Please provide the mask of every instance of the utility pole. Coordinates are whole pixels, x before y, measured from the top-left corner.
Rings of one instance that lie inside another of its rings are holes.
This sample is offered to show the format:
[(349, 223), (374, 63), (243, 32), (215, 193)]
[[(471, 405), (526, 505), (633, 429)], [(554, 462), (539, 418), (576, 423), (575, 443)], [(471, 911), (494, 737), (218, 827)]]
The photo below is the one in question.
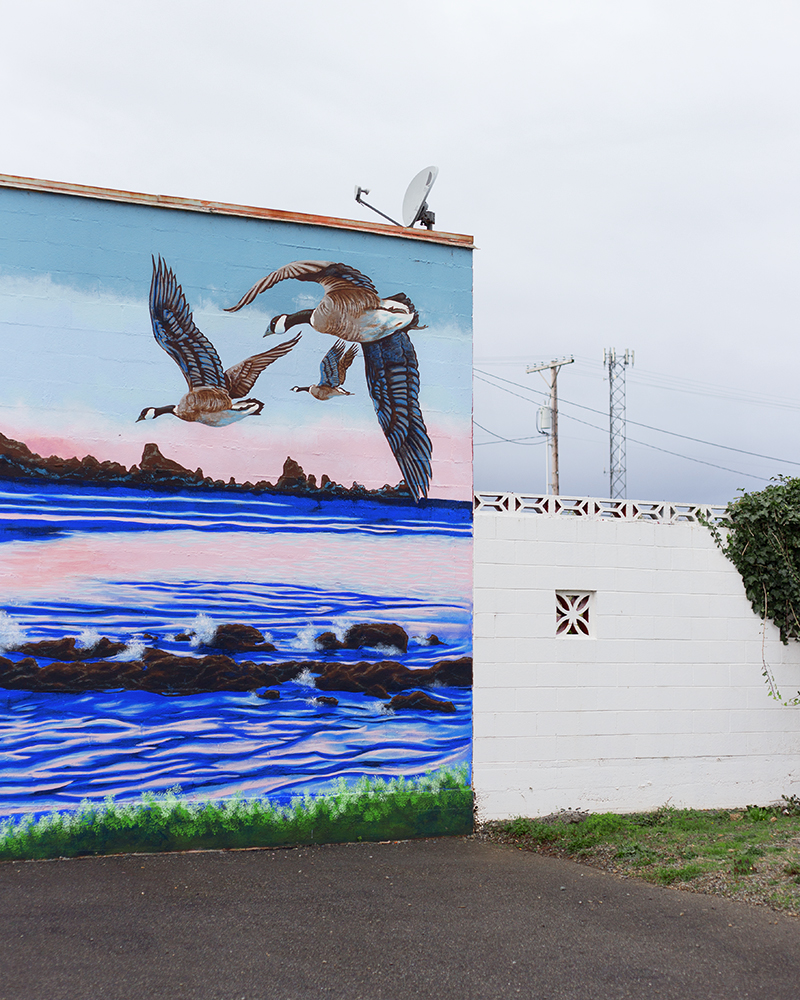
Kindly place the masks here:
[(550, 390), (551, 427), (549, 432), (550, 442), (550, 480), (548, 488), (550, 495), (559, 496), (558, 430), (558, 416), (557, 379), (558, 371), (561, 366), (574, 362), (574, 358), (571, 356), (567, 358), (546, 362), (526, 367), (526, 374), (551, 369)]
[(634, 352), (628, 349), (618, 357), (615, 348), (604, 349), (604, 363), (608, 368), (609, 390), (609, 429), (610, 451), (609, 467), (610, 485), (610, 499), (626, 498), (626, 423), (625, 419), (626, 405), (625, 368), (634, 363)]

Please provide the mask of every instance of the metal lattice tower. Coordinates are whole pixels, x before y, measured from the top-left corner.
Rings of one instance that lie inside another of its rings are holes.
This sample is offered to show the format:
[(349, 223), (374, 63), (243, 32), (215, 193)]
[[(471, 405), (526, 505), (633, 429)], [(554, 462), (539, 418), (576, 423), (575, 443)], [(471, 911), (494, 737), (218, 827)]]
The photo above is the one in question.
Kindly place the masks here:
[(615, 349), (604, 349), (604, 363), (608, 368), (609, 390), (609, 418), (610, 452), (609, 470), (610, 480), (610, 499), (624, 498), (626, 493), (626, 423), (625, 417), (626, 403), (625, 370), (627, 366), (633, 364), (634, 353), (626, 348), (624, 355), (617, 356)]

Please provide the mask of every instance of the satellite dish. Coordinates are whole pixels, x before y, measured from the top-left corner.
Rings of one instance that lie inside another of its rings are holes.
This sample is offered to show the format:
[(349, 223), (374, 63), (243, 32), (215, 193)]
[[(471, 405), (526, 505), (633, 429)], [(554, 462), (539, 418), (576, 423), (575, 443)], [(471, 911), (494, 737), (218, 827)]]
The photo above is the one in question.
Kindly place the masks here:
[(370, 193), (368, 189), (356, 184), (354, 192), (356, 202), (372, 210), (397, 226), (413, 227), (417, 222), (421, 222), (428, 230), (432, 229), (435, 222), (435, 215), (428, 208), (426, 199), (438, 175), (438, 167), (431, 166), (424, 169), (413, 178), (406, 192), (403, 203), (403, 220), (402, 224), (384, 213), (366, 201), (363, 196)]
[(420, 171), (412, 180), (408, 187), (403, 201), (402, 214), (403, 222), (406, 227), (412, 227), (419, 221), (429, 229), (432, 229), (435, 219), (435, 215), (429, 211), (426, 199), (438, 175), (438, 166), (429, 166)]

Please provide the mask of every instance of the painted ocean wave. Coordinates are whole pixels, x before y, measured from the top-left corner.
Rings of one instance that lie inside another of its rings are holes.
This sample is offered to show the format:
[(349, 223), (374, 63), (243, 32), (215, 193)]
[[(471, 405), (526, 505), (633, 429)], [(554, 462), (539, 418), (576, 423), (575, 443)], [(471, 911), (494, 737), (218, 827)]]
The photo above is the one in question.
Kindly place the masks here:
[(121, 487), (97, 488), (21, 482), (4, 484), (0, 492), (0, 539), (18, 537), (22, 534), (47, 537), (56, 532), (123, 531), (137, 532), (184, 529), (213, 532), (278, 530), (284, 532), (325, 532), (406, 535), (468, 536), (471, 532), (471, 513), (467, 504), (410, 507), (344, 498), (278, 497), (274, 495), (204, 494), (190, 493), (166, 494)]
[(284, 805), (297, 793), (330, 791), (341, 778), (412, 776), (470, 760), (471, 690), (442, 687), (434, 695), (452, 701), (458, 711), (450, 715), (415, 712), (387, 712), (376, 698), (340, 692), (336, 709), (312, 703), (317, 689), (292, 681), (280, 686), (281, 701), (265, 701), (252, 694), (225, 693), (171, 699), (143, 692), (66, 695), (0, 691), (0, 815), (75, 809), (83, 800), (100, 801), (110, 795), (119, 801), (132, 801), (145, 792), (164, 792), (177, 786), (190, 798), (267, 797)]
[[(0, 526), (22, 528), (3, 548), (6, 614), (0, 616), (0, 642), (10, 659), (21, 657), (10, 648), (22, 642), (74, 636), (86, 647), (102, 636), (128, 645), (121, 657), (136, 658), (151, 645), (184, 656), (203, 656), (202, 640), (226, 621), (254, 625), (276, 645), (276, 652), (235, 654), (234, 659), (327, 661), (331, 656), (315, 649), (314, 638), (325, 630), (341, 635), (354, 623), (382, 621), (399, 623), (411, 637), (408, 651), (368, 649), (338, 651), (334, 656), (342, 661), (396, 659), (410, 669), (429, 667), (441, 659), (471, 655), (471, 512), (463, 507), (411, 508), (335, 499), (321, 503), (310, 498), (153, 494), (122, 488), (82, 488), (5, 483), (0, 495)], [(82, 800), (97, 802), (110, 795), (124, 802), (179, 786), (189, 798), (267, 797), (283, 803), (298, 793), (328, 791), (342, 778), (416, 776), (471, 759), (471, 690), (439, 687), (429, 693), (456, 706), (452, 715), (414, 710), (387, 712), (379, 698), (337, 691), (338, 706), (317, 705), (313, 674), (279, 684), (280, 700), (267, 701), (252, 693), (227, 692), (170, 697), (135, 690), (58, 694), (0, 689), (0, 815), (75, 809)], [(443, 645), (428, 645), (429, 635), (436, 634)]]

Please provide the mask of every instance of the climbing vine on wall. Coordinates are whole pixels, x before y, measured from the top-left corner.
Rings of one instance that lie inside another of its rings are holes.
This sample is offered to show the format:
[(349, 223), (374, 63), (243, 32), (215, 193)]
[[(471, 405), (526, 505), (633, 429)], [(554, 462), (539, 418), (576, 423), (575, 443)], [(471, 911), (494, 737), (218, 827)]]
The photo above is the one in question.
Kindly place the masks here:
[(742, 495), (728, 505), (729, 521), (724, 524), (725, 538), (716, 525), (709, 525), (719, 546), (740, 572), (747, 596), (755, 612), (763, 619), (770, 618), (779, 629), (781, 641), (785, 644), (791, 639), (800, 640), (800, 478), (779, 477), (763, 490)]

